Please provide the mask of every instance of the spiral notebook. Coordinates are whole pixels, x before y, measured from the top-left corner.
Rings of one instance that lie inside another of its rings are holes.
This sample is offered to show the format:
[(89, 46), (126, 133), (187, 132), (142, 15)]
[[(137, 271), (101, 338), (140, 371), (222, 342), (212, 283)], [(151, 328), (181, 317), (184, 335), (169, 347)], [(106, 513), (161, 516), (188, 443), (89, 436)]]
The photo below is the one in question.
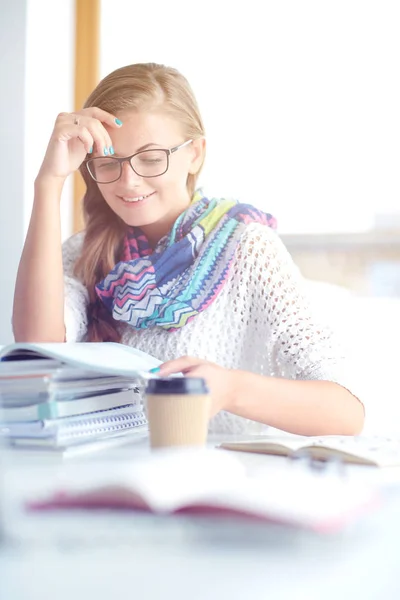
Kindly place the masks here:
[(144, 433), (148, 431), (148, 424), (146, 416), (142, 410), (132, 410), (132, 404), (115, 409), (100, 411), (84, 417), (80, 416), (40, 421), (12, 423), (3, 429), (3, 433), (8, 437), (12, 445), (21, 446), (39, 446), (55, 448), (90, 442), (94, 440), (102, 440), (114, 436), (135, 432)]

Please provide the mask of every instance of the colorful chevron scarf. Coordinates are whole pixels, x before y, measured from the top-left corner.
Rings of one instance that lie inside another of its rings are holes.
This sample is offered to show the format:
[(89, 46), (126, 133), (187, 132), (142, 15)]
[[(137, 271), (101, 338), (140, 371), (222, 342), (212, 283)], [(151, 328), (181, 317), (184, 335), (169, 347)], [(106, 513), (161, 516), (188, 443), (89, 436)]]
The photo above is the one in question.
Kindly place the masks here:
[(161, 239), (154, 251), (140, 228), (131, 226), (125, 239), (123, 258), (96, 288), (97, 295), (117, 321), (124, 322), (139, 330), (158, 326), (171, 331), (182, 327), (213, 303), (227, 281), (237, 245), (247, 225), (255, 222), (276, 229), (276, 222), (274, 217), (251, 206), (227, 199), (208, 199), (198, 190), (187, 210), (178, 217), (168, 235)]

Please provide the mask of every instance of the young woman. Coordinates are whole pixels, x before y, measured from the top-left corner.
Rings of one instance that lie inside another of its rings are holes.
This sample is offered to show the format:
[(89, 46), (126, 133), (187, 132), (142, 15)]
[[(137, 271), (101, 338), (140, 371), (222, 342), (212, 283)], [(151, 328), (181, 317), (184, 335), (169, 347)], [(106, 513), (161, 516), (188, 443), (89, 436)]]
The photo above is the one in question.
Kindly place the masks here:
[[(16, 283), (13, 324), (16, 341), (58, 342), (69, 341), (116, 341), (134, 346), (165, 361), (160, 370), (162, 376), (182, 371), (188, 376), (205, 377), (213, 396), (212, 431), (257, 431), (262, 423), (304, 435), (359, 433), (364, 424), (364, 409), (353, 383), (349, 365), (337, 348), (330, 331), (314, 319), (298, 270), (275, 232), (273, 218), (247, 204), (221, 199), (207, 199), (195, 186), (205, 158), (205, 132), (196, 101), (186, 79), (177, 70), (154, 64), (136, 64), (116, 70), (99, 83), (80, 112), (59, 114), (35, 186), (34, 206)], [(60, 197), (66, 178), (79, 168), (88, 188), (84, 198), (85, 230), (61, 244), (60, 225)]]

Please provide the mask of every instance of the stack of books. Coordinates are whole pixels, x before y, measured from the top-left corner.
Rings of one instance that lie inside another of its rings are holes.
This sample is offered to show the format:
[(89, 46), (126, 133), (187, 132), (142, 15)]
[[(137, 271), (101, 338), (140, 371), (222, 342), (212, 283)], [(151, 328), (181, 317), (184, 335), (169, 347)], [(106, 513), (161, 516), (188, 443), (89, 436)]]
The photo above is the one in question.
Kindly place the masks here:
[(0, 433), (13, 446), (59, 449), (102, 441), (131, 434), (148, 434), (148, 425), (141, 399), (138, 383), (150, 377), (149, 370), (159, 365), (160, 361), (133, 348), (121, 344), (107, 343), (73, 343), (55, 344), (13, 344), (0, 349)]

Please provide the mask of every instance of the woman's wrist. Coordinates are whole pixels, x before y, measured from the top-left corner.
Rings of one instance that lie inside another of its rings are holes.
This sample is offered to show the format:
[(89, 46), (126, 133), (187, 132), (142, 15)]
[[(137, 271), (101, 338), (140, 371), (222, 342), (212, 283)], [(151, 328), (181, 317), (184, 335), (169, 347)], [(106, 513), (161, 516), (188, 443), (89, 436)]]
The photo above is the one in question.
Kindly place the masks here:
[(258, 378), (261, 377), (248, 371), (242, 370), (230, 370), (231, 378), (230, 392), (228, 396), (228, 403), (225, 410), (240, 415), (243, 410), (243, 406), (246, 402), (246, 398), (251, 392), (252, 388), (254, 388), (254, 378)]
[(57, 192), (61, 193), (65, 183), (66, 178), (49, 175), (39, 172), (34, 182), (34, 186), (35, 192), (43, 193), (44, 192)]
[(61, 198), (65, 180), (60, 178), (38, 175), (34, 183), (34, 206), (46, 206), (49, 204), (52, 206), (60, 206)]

